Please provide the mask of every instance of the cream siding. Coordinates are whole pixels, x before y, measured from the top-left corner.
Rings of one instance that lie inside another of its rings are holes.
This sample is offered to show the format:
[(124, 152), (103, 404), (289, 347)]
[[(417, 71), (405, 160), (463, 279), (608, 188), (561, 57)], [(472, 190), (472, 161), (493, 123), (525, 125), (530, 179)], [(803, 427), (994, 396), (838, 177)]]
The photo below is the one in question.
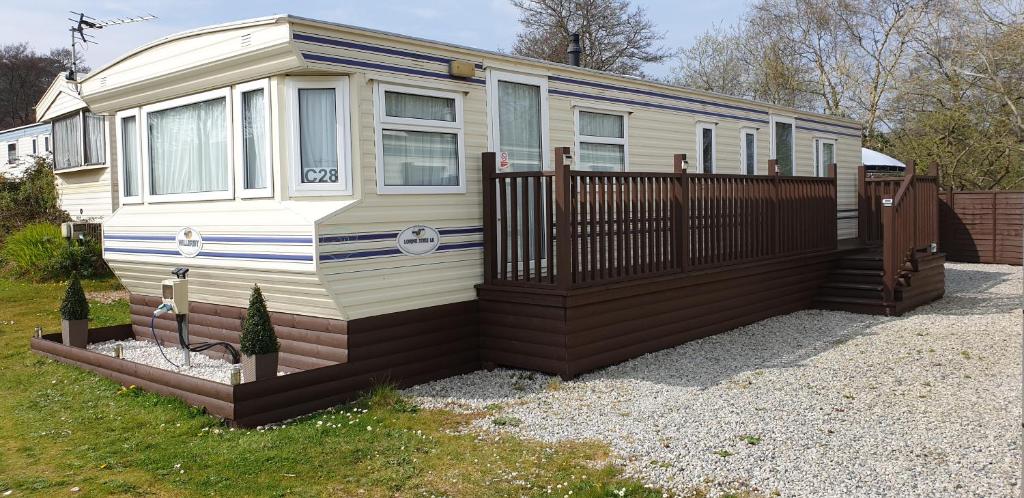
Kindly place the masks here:
[(102, 164), (55, 171), (55, 175), (60, 207), (67, 212), (75, 221), (101, 222), (108, 217), (117, 209), (119, 201), (118, 191), (117, 152), (114, 119), (108, 116), (105, 121), (105, 155), (106, 161)]
[[(740, 173), (740, 128), (757, 128), (757, 173), (767, 173), (771, 113), (795, 116), (797, 175), (812, 175), (814, 128), (838, 135), (839, 210), (855, 208), (855, 185), (860, 139), (853, 122), (567, 67), (295, 18), (283, 18), (193, 33), (156, 43), (85, 79), (86, 99), (90, 105), (110, 113), (169, 98), (239, 83), (271, 73), (274, 199), (191, 202), (124, 206), (104, 225), (109, 234), (155, 234), (159, 240), (106, 240), (107, 257), (130, 291), (153, 294), (157, 284), (175, 264), (192, 266), (193, 299), (242, 306), (253, 282), (263, 286), (272, 310), (349, 319), (476, 299), (474, 286), (482, 281), (480, 153), (491, 150), (485, 81), (488, 68), (549, 77), (549, 147), (575, 145), (573, 107), (580, 106), (628, 111), (629, 168), (634, 171), (671, 171), (673, 154), (687, 153), (694, 169), (697, 121), (716, 123), (717, 173)], [(377, 194), (374, 85), (377, 81), (463, 92), (466, 192), (457, 194)], [(286, 75), (332, 75), (347, 75), (349, 82), (353, 195), (305, 198), (289, 196), (288, 105), (285, 90)], [(205, 237), (309, 237), (309, 246), (203, 242), (208, 255), (189, 258), (174, 255), (173, 237), (181, 227), (195, 228)], [(422, 223), (442, 232), (438, 251), (421, 257), (398, 253), (395, 238), (401, 230)], [(450, 58), (477, 63), (476, 75), (468, 81), (446, 77)], [(218, 253), (303, 255), (308, 261), (274, 261), (210, 256)], [(249, 31), (261, 31), (260, 49), (236, 44)], [(839, 236), (854, 236), (856, 224), (841, 220)], [(117, 247), (151, 252), (113, 252)]]

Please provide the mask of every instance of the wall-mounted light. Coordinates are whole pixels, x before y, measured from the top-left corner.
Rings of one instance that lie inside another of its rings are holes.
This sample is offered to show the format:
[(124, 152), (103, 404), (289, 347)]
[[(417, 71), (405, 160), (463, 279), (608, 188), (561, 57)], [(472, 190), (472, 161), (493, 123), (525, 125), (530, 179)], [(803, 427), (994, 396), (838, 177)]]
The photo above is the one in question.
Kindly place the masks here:
[(466, 61), (454, 60), (449, 61), (449, 74), (454, 77), (465, 78), (471, 78), (475, 76), (476, 71), (474, 63)]

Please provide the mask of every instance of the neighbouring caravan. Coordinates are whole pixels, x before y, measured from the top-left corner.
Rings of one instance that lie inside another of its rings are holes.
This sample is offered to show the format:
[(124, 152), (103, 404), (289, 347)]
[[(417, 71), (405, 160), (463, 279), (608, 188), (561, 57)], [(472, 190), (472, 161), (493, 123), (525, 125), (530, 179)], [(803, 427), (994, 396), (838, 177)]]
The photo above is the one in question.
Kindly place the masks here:
[[(105, 164), (93, 174), (115, 188), (114, 211), (103, 223), (104, 257), (131, 295), (134, 336), (150, 337), (150, 314), (160, 302), (161, 283), (175, 267), (190, 267), (191, 335), (235, 343), (251, 287), (260, 284), (281, 340), (281, 365), (294, 373), (256, 387), (239, 386), (218, 405), (167, 390), (245, 425), (275, 420), (334, 404), (376, 380), (408, 384), (497, 364), (571, 375), (781, 313), (814, 307), (817, 293), (848, 249), (836, 241), (858, 237), (858, 175), (862, 135), (857, 122), (574, 67), (292, 16), (273, 16), (198, 29), (156, 40), (81, 78), (81, 101), (45, 116), (105, 119)], [(895, 311), (894, 282), (874, 296), (879, 313)], [(59, 85), (44, 101), (78, 100), (72, 87)], [(172, 338), (175, 320), (160, 317), (155, 333)]]
[(91, 112), (81, 97), (79, 83), (67, 80), (64, 74), (57, 76), (36, 105), (36, 119), (52, 131), (52, 155), (60, 205), (75, 221), (90, 222), (102, 222), (118, 207), (117, 172), (113, 166), (116, 162), (116, 151), (110, 146), (114, 139), (113, 130), (105, 116)]
[(46, 157), (50, 155), (51, 147), (50, 127), (46, 124), (36, 123), (0, 131), (0, 150), (5, 154), (0, 160), (0, 177), (12, 179), (17, 179), (21, 177), (27, 168), (33, 164), (37, 157)]

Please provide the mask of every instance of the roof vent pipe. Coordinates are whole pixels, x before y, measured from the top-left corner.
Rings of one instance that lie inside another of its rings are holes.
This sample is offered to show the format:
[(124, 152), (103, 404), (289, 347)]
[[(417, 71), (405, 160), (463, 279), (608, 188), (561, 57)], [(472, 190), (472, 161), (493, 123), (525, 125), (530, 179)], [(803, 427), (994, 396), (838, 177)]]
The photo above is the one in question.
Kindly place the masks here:
[(579, 33), (572, 33), (570, 43), (567, 50), (568, 58), (568, 64), (574, 66), (580, 66), (580, 56), (581, 54), (580, 37)]

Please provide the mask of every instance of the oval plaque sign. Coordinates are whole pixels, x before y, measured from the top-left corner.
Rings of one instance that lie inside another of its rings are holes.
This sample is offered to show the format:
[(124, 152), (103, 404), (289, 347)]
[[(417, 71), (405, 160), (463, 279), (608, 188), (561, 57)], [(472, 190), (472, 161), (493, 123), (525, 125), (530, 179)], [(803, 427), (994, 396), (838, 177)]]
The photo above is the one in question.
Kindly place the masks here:
[(440, 234), (436, 229), (422, 225), (418, 225), (407, 228), (398, 234), (397, 241), (397, 246), (404, 254), (416, 256), (428, 254), (436, 250), (440, 242)]
[(203, 243), (201, 234), (198, 231), (188, 227), (184, 227), (178, 232), (175, 239), (177, 249), (180, 254), (186, 257), (194, 257), (200, 253)]

